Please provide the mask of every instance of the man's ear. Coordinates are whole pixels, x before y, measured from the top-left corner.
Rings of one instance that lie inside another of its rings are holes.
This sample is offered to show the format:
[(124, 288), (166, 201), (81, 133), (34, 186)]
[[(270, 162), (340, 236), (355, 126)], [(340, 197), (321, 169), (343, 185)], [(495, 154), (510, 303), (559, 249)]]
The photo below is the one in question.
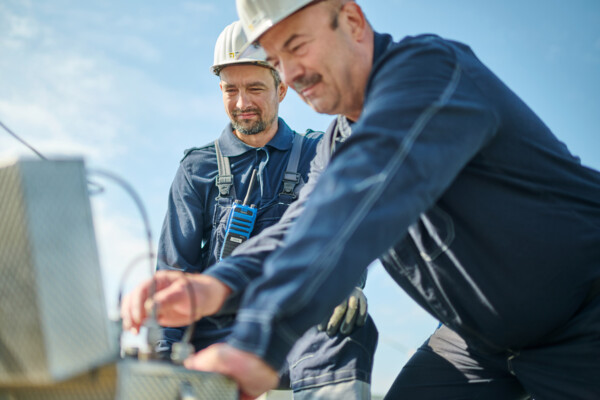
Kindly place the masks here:
[(347, 25), (352, 36), (356, 40), (361, 41), (368, 36), (365, 35), (368, 30), (368, 22), (362, 10), (358, 4), (353, 1), (349, 1), (342, 5), (340, 12), (339, 18), (343, 18), (345, 20), (343, 22)]
[(282, 102), (285, 97), (287, 93), (288, 86), (283, 82), (280, 82), (278, 90), (278, 94), (279, 102)]

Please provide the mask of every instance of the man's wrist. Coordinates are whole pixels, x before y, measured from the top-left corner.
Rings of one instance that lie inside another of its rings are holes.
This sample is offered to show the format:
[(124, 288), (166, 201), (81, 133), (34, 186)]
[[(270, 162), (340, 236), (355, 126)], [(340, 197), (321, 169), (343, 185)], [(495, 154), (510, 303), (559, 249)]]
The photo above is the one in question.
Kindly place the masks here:
[(234, 331), (227, 337), (226, 342), (231, 346), (243, 351), (253, 353), (262, 359), (275, 370), (280, 370), (283, 366), (286, 360), (286, 356), (298, 338), (296, 335), (284, 335), (272, 325), (272, 319), (268, 318), (263, 311), (258, 317), (253, 311), (243, 310), (238, 315)]
[(232, 289), (224, 283), (214, 277), (201, 274), (191, 274), (187, 277), (190, 280), (194, 296), (196, 312), (194, 312), (196, 319), (200, 319), (201, 317), (214, 314), (220, 310), (225, 301), (232, 292)]

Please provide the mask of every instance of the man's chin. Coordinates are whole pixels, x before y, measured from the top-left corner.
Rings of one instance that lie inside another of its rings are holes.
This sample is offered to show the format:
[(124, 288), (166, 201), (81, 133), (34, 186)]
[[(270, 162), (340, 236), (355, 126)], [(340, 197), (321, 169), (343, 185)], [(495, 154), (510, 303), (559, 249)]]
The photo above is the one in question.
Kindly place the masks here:
[(303, 97), (302, 98), (312, 109), (318, 113), (323, 114), (334, 115), (338, 113), (330, 107), (327, 107), (323, 102), (318, 99), (314, 99), (314, 101), (311, 101)]
[(257, 134), (263, 131), (265, 129), (256, 124), (233, 124), (233, 128), (237, 131), (245, 135), (252, 135)]

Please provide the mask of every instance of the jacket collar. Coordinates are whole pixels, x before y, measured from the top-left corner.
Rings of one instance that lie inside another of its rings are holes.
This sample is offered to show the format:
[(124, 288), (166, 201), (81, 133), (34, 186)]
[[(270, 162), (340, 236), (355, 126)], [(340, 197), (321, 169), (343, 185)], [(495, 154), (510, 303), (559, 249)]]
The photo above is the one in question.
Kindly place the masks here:
[(388, 49), (390, 45), (394, 43), (391, 35), (387, 34), (382, 34), (374, 31), (374, 44), (373, 61), (372, 65), (375, 65), (378, 61)]

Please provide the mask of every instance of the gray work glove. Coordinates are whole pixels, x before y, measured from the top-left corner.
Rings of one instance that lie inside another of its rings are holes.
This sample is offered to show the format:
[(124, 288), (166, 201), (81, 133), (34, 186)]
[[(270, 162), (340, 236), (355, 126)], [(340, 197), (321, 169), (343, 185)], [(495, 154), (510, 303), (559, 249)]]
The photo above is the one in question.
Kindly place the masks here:
[(349, 297), (334, 309), (332, 315), (318, 325), (318, 331), (326, 331), (327, 335), (331, 337), (337, 334), (338, 330), (342, 335), (348, 335), (353, 332), (354, 328), (363, 326), (367, 318), (367, 300), (363, 292), (359, 287), (355, 287)]

